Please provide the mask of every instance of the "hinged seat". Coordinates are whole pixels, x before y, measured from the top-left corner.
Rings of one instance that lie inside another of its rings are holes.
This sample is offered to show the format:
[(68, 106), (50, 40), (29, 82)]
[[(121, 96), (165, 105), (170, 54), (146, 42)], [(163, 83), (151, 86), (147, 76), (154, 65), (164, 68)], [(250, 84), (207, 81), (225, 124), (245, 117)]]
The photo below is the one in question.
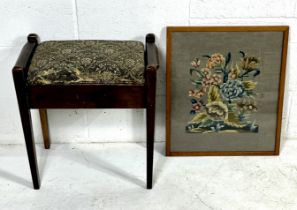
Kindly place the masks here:
[(85, 40), (83, 41), (46, 41), (38, 45), (32, 59), (28, 74), (28, 84), (33, 85), (64, 84), (94, 84), (112, 85), (116, 84), (127, 85), (131, 84), (144, 85), (144, 70), (145, 66), (144, 59), (144, 46), (142, 42), (134, 41), (116, 41), (94, 40)]

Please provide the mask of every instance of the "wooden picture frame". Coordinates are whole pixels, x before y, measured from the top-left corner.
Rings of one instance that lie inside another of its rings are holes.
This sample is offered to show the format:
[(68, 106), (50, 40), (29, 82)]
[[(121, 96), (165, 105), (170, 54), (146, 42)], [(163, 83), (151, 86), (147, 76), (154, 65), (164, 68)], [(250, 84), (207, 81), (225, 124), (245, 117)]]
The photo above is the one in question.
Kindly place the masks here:
[(229, 26), (227, 27), (167, 27), (166, 84), (166, 156), (196, 156), (263, 155), (278, 155), (280, 148), (281, 127), (285, 79), (286, 58), (287, 54), (289, 26)]

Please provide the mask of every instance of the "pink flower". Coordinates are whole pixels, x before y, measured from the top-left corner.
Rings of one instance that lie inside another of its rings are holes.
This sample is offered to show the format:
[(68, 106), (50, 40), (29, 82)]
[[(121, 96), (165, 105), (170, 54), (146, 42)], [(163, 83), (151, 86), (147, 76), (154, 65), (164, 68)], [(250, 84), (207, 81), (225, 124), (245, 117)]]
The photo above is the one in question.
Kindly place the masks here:
[(221, 75), (215, 74), (213, 74), (212, 77), (212, 83), (213, 85), (217, 85), (221, 83), (222, 82), (222, 78)]
[(202, 84), (202, 85), (207, 87), (213, 83), (213, 81), (212, 76), (211, 78), (208, 74), (204, 79), (203, 77)]
[(194, 96), (194, 90), (189, 90), (188, 93), (189, 96)]
[(198, 68), (200, 65), (200, 61), (197, 57), (195, 60), (191, 62), (191, 64), (194, 68)]
[(204, 75), (209, 75), (210, 73), (210, 69), (206, 67), (207, 68), (202, 68), (201, 71)]
[(189, 94), (190, 97), (194, 97), (199, 99), (200, 98), (205, 95), (205, 92), (202, 90), (189, 90), (188, 94)]
[(198, 111), (203, 107), (201, 103), (199, 102), (198, 102), (194, 104), (193, 103), (192, 108), (197, 111)]

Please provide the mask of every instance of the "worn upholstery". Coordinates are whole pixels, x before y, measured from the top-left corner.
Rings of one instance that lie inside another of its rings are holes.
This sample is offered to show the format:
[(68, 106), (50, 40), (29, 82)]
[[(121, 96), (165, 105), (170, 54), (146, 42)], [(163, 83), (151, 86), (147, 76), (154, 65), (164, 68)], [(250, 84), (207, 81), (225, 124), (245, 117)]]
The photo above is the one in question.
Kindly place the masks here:
[(122, 84), (126, 85), (133, 84), (140, 85), (144, 84), (144, 47), (142, 43), (137, 41), (113, 41), (91, 40), (85, 41), (52, 41), (42, 42), (36, 49), (29, 67), (28, 76), (28, 82), (30, 85), (67, 84), (98, 84), (111, 85)]

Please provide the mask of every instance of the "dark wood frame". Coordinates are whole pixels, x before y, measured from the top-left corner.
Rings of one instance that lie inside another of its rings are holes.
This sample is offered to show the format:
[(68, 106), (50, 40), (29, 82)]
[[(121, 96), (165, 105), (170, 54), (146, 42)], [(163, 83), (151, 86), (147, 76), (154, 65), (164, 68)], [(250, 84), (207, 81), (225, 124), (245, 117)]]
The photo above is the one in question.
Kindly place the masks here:
[(38, 35), (30, 33), (27, 37), (28, 41), (23, 48), (12, 71), (19, 107), (21, 119), (32, 177), (34, 189), (40, 189), (40, 182), (33, 136), (31, 115), (29, 109), (39, 109), (45, 148), (50, 149), (50, 142), (46, 109), (49, 108), (141, 108), (146, 109), (147, 136), (147, 189), (152, 189), (153, 167), (154, 134), (155, 124), (155, 106), (156, 84), (156, 72), (159, 67), (158, 52), (155, 42), (155, 36), (151, 34), (146, 35), (145, 54), (145, 85), (98, 85), (92, 84), (62, 85), (27, 85), (27, 74), (33, 54), (40, 41)]
[[(286, 64), (287, 52), (288, 44), (289, 26), (229, 26), (223, 27), (215, 26), (213, 27), (167, 27), (167, 43), (166, 66), (166, 155), (169, 156), (238, 156), (249, 155), (254, 156), (275, 155), (279, 155), (280, 149), (281, 126), (282, 120), (283, 101), (285, 84)], [(275, 151), (237, 151), (209, 152), (178, 152), (170, 150), (170, 125), (171, 117), (170, 119), (171, 107), (171, 52), (172, 48), (171, 41), (171, 34), (175, 32), (258, 32), (256, 31), (263, 32), (267, 31), (271, 32), (274, 31), (283, 32), (283, 43), (282, 54), (280, 78), (279, 89), (278, 104), (277, 115), (277, 121)]]

